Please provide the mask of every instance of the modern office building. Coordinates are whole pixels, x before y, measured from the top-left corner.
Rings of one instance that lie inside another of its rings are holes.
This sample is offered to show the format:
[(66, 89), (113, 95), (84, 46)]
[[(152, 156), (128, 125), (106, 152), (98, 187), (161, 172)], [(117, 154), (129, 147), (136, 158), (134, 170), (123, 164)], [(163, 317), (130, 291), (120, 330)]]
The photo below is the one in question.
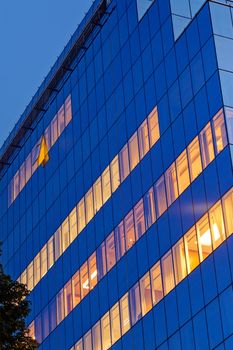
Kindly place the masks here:
[(216, 0), (96, 0), (6, 141), (0, 150), (0, 238), (3, 242), (3, 262), (7, 272), (29, 287), (32, 309), (27, 321), (31, 332), (40, 343), (40, 350), (152, 350), (233, 349), (233, 172), (233, 2)]

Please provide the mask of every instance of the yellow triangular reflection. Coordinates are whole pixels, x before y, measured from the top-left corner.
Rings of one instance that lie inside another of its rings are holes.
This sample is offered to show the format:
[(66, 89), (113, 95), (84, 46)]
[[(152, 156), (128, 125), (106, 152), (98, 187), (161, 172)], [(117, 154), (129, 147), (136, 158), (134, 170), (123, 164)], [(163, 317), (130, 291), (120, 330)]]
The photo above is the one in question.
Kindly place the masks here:
[(39, 155), (37, 160), (38, 164), (38, 166), (43, 165), (43, 167), (45, 166), (49, 159), (48, 148), (45, 137), (43, 136), (42, 135), (40, 150)]

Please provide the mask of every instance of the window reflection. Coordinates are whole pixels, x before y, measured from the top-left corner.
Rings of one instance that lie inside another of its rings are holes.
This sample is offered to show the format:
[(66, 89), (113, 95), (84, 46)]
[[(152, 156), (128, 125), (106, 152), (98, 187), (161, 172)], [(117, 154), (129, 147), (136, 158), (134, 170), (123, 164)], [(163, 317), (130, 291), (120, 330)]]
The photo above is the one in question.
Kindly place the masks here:
[(213, 125), (215, 140), (216, 153), (218, 154), (219, 153), (224, 149), (227, 143), (226, 129), (225, 126), (223, 110), (221, 110), (214, 116), (213, 121)]
[(141, 298), (142, 316), (143, 316), (151, 310), (152, 306), (152, 302), (151, 285), (150, 276), (149, 271), (147, 274), (143, 276), (140, 280), (140, 286)]
[(178, 196), (178, 189), (177, 180), (175, 163), (174, 162), (166, 172), (165, 174), (166, 182), (167, 197), (168, 205), (170, 206), (175, 200)]
[(197, 236), (195, 227), (193, 227), (185, 234), (184, 239), (186, 256), (188, 273), (192, 272), (199, 264), (200, 263), (198, 245), (197, 240)]
[(188, 147), (188, 155), (190, 171), (191, 181), (194, 181), (197, 176), (202, 172), (202, 166), (200, 152), (200, 148), (199, 144), (198, 135), (190, 144)]
[(221, 202), (219, 201), (214, 207), (213, 206), (209, 212), (210, 223), (212, 236), (213, 246), (214, 249), (218, 247), (225, 239), (225, 232), (223, 218)]
[(111, 346), (111, 341), (110, 324), (109, 313), (107, 313), (102, 317), (101, 321), (102, 337), (102, 346), (103, 350), (106, 350), (110, 348)]
[(130, 166), (131, 172), (134, 169), (139, 162), (139, 155), (138, 140), (137, 133), (136, 131), (129, 141), (129, 146), (130, 162)]
[(176, 162), (177, 170), (178, 183), (179, 187), (179, 192), (180, 194), (189, 186), (190, 182), (188, 164), (186, 150), (185, 151), (181, 153)]
[(212, 251), (212, 241), (209, 223), (208, 215), (206, 214), (205, 216), (198, 221), (196, 225), (197, 229), (197, 235), (199, 244), (200, 258), (201, 263)]
[(227, 236), (231, 235), (233, 232), (233, 214), (232, 216), (233, 210), (233, 191), (229, 191), (223, 198), (223, 207), (225, 223), (226, 228), (226, 232)]
[(177, 244), (173, 247), (172, 251), (173, 253), (173, 257), (175, 276), (176, 282), (177, 284), (185, 278), (187, 274), (186, 262), (185, 253), (183, 238), (181, 240), (177, 242)]
[(162, 278), (161, 273), (160, 262), (158, 262), (151, 270), (151, 277), (152, 291), (153, 305), (157, 304), (163, 297), (163, 293)]
[(214, 158), (214, 151), (212, 133), (210, 123), (208, 123), (206, 127), (201, 131), (200, 136), (200, 140), (202, 156), (203, 165), (204, 169)]

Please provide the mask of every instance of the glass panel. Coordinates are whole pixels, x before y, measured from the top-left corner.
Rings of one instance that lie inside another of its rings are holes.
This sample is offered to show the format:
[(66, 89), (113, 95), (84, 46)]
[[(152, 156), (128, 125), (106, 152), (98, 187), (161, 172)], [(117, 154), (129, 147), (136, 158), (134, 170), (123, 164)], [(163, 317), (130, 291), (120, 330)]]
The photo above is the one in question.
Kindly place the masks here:
[(85, 218), (85, 206), (84, 199), (81, 199), (78, 205), (78, 209), (77, 207), (78, 213), (78, 233), (80, 233), (83, 229), (84, 228), (86, 223)]
[(91, 333), (91, 329), (89, 332), (84, 335), (84, 350), (91, 350), (92, 348), (92, 344)]
[(108, 200), (111, 195), (111, 187), (110, 178), (110, 174), (109, 165), (105, 170), (102, 175), (102, 181), (103, 197), (103, 203), (104, 203)]
[(57, 116), (56, 114), (51, 123), (51, 146), (55, 143), (58, 137), (58, 129)]
[(150, 142), (151, 147), (156, 143), (160, 136), (158, 120), (158, 114), (157, 107), (155, 107), (148, 117), (148, 124), (149, 128)]
[(144, 212), (143, 203), (143, 199), (142, 199), (135, 205), (134, 210), (135, 227), (136, 239), (137, 241), (145, 232), (145, 225)]
[(124, 229), (123, 220), (116, 228), (114, 232), (115, 234), (116, 251), (116, 255), (117, 261), (125, 254), (126, 249), (125, 244), (125, 240)]
[(103, 350), (106, 350), (110, 348), (111, 346), (111, 339), (110, 328), (110, 324), (109, 313), (107, 313), (102, 317), (101, 321), (102, 335), (102, 344)]
[(31, 153), (30, 153), (27, 158), (26, 161), (26, 176), (25, 174), (26, 178), (26, 183), (28, 182), (31, 177), (32, 166), (31, 161)]
[(108, 271), (115, 265), (116, 261), (115, 249), (114, 232), (113, 232), (107, 237), (106, 242), (106, 249), (107, 263), (107, 267)]
[(187, 269), (186, 264), (185, 251), (183, 238), (179, 240), (173, 248), (172, 250), (173, 252), (173, 258), (175, 275), (176, 283), (177, 284), (184, 279), (187, 275)]
[(168, 206), (170, 206), (175, 200), (178, 196), (178, 191), (177, 180), (175, 164), (174, 162), (166, 172), (165, 174), (166, 182), (166, 188), (167, 194)]
[(49, 318), (48, 307), (45, 307), (42, 312), (42, 318), (41, 316), (42, 321), (43, 335), (43, 339), (45, 339), (49, 334)]
[(145, 194), (144, 199), (144, 204), (145, 222), (145, 226), (147, 230), (156, 220), (155, 209), (155, 205), (153, 188), (152, 188)]
[(140, 155), (140, 159), (142, 159), (149, 150), (149, 138), (148, 129), (147, 120), (145, 120), (141, 125), (139, 129), (138, 130), (139, 147)]
[(20, 191), (24, 188), (25, 184), (26, 177), (25, 170), (25, 163), (23, 163), (20, 168), (19, 170), (20, 176)]
[(81, 266), (80, 270), (81, 286), (81, 298), (83, 299), (89, 292), (89, 286), (88, 269), (87, 262), (86, 262)]
[(140, 279), (140, 284), (141, 300), (142, 312), (142, 316), (143, 316), (151, 310), (152, 306), (152, 300), (151, 287), (150, 276), (149, 271), (147, 274)]
[(200, 136), (201, 151), (202, 155), (203, 167), (205, 168), (214, 158), (214, 151), (213, 144), (212, 133), (210, 123), (208, 123), (208, 125), (201, 131)]
[(211, 230), (212, 235), (213, 247), (215, 249), (226, 239), (224, 226), (222, 208), (220, 200), (219, 202), (217, 202), (215, 206), (210, 209), (209, 214)]
[(71, 312), (73, 308), (72, 301), (72, 288), (71, 281), (69, 281), (64, 287), (64, 305), (65, 313), (65, 317)]
[(41, 278), (40, 267), (40, 253), (38, 253), (36, 257), (34, 259), (34, 286), (38, 283)]
[(126, 244), (126, 248), (127, 250), (131, 248), (135, 242), (135, 231), (134, 226), (133, 211), (131, 210), (129, 214), (125, 217), (124, 222), (125, 232)]
[(70, 95), (66, 98), (65, 103), (65, 122), (66, 126), (68, 125), (72, 118), (72, 110), (71, 97)]
[(233, 108), (225, 108), (226, 119), (227, 129), (228, 137), (230, 145), (231, 144), (233, 144)]
[(134, 169), (139, 162), (139, 154), (138, 141), (137, 132), (135, 132), (133, 136), (130, 138), (129, 143), (129, 148), (130, 162), (130, 166), (131, 172)]
[(233, 210), (233, 192), (231, 189), (223, 198), (223, 208), (225, 224), (226, 232), (227, 236), (231, 235), (233, 232), (233, 214), (232, 216)]
[(54, 236), (55, 250), (55, 261), (61, 256), (62, 252), (61, 235), (61, 230), (60, 228), (55, 232)]
[(30, 292), (32, 290), (34, 286), (33, 281), (33, 262), (32, 262), (28, 265), (27, 270), (27, 287)]
[(57, 294), (56, 298), (56, 302), (57, 316), (57, 324), (59, 324), (64, 318), (64, 300), (63, 289)]
[(72, 285), (73, 303), (74, 307), (80, 303), (81, 299), (81, 293), (80, 278), (80, 274), (78, 270), (73, 276), (72, 279)]
[(85, 200), (86, 214), (86, 221), (87, 223), (92, 219), (94, 215), (93, 202), (93, 198), (92, 187), (87, 193), (85, 196)]
[(119, 307), (119, 303), (117, 302), (111, 309), (110, 311), (111, 323), (112, 342), (113, 345), (121, 336), (120, 318)]
[(139, 284), (137, 282), (129, 291), (130, 306), (131, 324), (134, 325), (137, 321), (141, 319), (142, 315), (141, 307), (140, 296)]
[(175, 284), (174, 277), (173, 266), (171, 250), (162, 258), (161, 262), (162, 268), (163, 284), (164, 288), (164, 292), (165, 296), (167, 294), (174, 288)]
[(75, 346), (75, 350), (83, 350), (83, 342), (81, 338), (76, 344)]
[(200, 149), (198, 137), (196, 137), (190, 144), (188, 147), (188, 153), (189, 165), (190, 171), (191, 181), (194, 181), (197, 176), (202, 172), (202, 166), (200, 153)]
[(64, 105), (62, 105), (58, 112), (58, 136), (59, 134), (60, 136), (63, 131), (65, 127), (65, 118), (64, 109)]
[(120, 183), (119, 165), (118, 154), (113, 160), (110, 165), (111, 175), (112, 192), (115, 192), (118, 187), (119, 187)]
[(51, 149), (51, 129), (50, 124), (46, 129), (44, 133), (45, 141), (45, 142), (49, 151), (50, 147)]
[(123, 296), (120, 300), (120, 306), (121, 324), (121, 332), (123, 336), (130, 328), (130, 322), (129, 311), (128, 296), (128, 292), (127, 294)]
[(155, 195), (155, 199), (157, 216), (160, 217), (164, 212), (167, 208), (167, 202), (166, 195), (165, 184), (164, 175), (160, 177), (160, 178), (156, 183), (154, 187)]
[(89, 269), (90, 283), (90, 289), (92, 289), (96, 286), (97, 282), (97, 271), (96, 256), (96, 252), (94, 252), (88, 260)]
[(185, 249), (186, 256), (187, 266), (188, 273), (192, 272), (199, 264), (199, 256), (197, 240), (197, 236), (195, 227), (193, 227), (186, 233), (184, 237)]
[(55, 328), (57, 326), (56, 309), (56, 300), (55, 298), (50, 302), (49, 307), (50, 323), (50, 332), (52, 332)]
[(54, 237), (52, 236), (48, 242), (48, 246), (47, 244), (48, 250), (48, 270), (54, 263)]
[(97, 249), (97, 263), (98, 279), (100, 280), (106, 273), (107, 272), (106, 259), (105, 242), (103, 242)]
[(99, 177), (95, 183), (94, 186), (94, 205), (95, 213), (101, 208), (103, 204), (102, 197), (102, 193), (101, 178)]
[(200, 257), (200, 258), (201, 263), (212, 251), (212, 242), (210, 229), (208, 215), (206, 214), (205, 216), (198, 221), (196, 226), (197, 228), (197, 233), (199, 245)]
[(221, 110), (214, 116), (213, 121), (214, 136), (215, 142), (215, 146), (216, 152), (217, 154), (221, 152), (225, 147), (227, 144), (226, 128), (225, 127), (224, 117), (223, 110)]
[(35, 336), (36, 340), (40, 343), (42, 342), (42, 329), (41, 316), (39, 315), (35, 320)]
[(126, 144), (125, 146), (120, 152), (119, 157), (120, 171), (120, 175), (121, 183), (129, 174), (129, 160), (128, 151), (128, 147)]
[(41, 137), (40, 139), (33, 148), (31, 153), (32, 155), (32, 174), (34, 173), (38, 166), (38, 165), (37, 161), (39, 156), (41, 145)]
[(69, 216), (70, 235), (70, 242), (74, 242), (73, 241), (77, 236), (77, 215), (76, 206), (72, 211)]
[(100, 321), (99, 321), (93, 326), (92, 330), (92, 334), (93, 348), (95, 350), (100, 350), (102, 349), (101, 340), (101, 334), (100, 325)]
[(69, 232), (69, 222), (67, 218), (62, 224), (62, 246), (63, 252), (66, 250), (70, 243)]
[(158, 261), (158, 263), (154, 266), (152, 268), (150, 272), (151, 272), (151, 277), (152, 291), (153, 305), (157, 304), (163, 297), (163, 292), (162, 279), (161, 274), (160, 261)]
[(190, 182), (188, 164), (186, 150), (185, 151), (181, 153), (176, 162), (177, 172), (178, 182), (179, 188), (179, 192), (180, 194), (189, 186)]
[(20, 183), (19, 172), (18, 170), (14, 177), (14, 199), (18, 196), (20, 189)]

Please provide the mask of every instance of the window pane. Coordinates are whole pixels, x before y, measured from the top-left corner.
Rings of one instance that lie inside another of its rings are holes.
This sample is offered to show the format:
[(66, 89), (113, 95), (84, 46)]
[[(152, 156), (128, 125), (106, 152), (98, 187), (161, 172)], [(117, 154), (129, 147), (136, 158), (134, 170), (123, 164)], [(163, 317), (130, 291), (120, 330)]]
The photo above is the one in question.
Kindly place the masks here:
[(138, 140), (137, 133), (136, 131), (129, 141), (129, 148), (130, 162), (130, 166), (131, 172), (134, 169), (139, 162), (139, 155)]
[(121, 319), (122, 335), (124, 335), (130, 328), (130, 322), (129, 311), (128, 296), (128, 292), (127, 294), (123, 296), (120, 300), (120, 309)]
[(43, 335), (43, 339), (45, 339), (49, 334), (49, 316), (48, 307), (45, 307), (42, 312), (42, 321)]
[(129, 290), (130, 308), (131, 322), (133, 326), (138, 320), (140, 320), (142, 316), (141, 306), (140, 295), (139, 284), (137, 283)]
[(135, 205), (134, 210), (134, 214), (136, 239), (137, 241), (145, 232), (145, 223), (144, 214), (143, 199), (142, 199)]
[(210, 209), (209, 214), (211, 230), (212, 235), (213, 247), (215, 249), (224, 241), (226, 237), (225, 234), (225, 230), (224, 226), (222, 208), (220, 200), (214, 207)]
[(174, 277), (173, 266), (171, 250), (162, 258), (161, 262), (162, 268), (163, 284), (164, 288), (164, 292), (165, 296), (167, 294), (174, 288), (175, 284)]
[(110, 171), (108, 166), (103, 173), (102, 177), (102, 181), (103, 197), (103, 203), (104, 203), (108, 200), (111, 195), (111, 190), (110, 175)]
[(197, 233), (199, 245), (200, 254), (200, 258), (201, 262), (212, 252), (212, 242), (210, 229), (208, 215), (206, 214), (205, 216), (198, 221), (196, 226), (197, 228)]
[(120, 183), (119, 165), (118, 154), (113, 160), (110, 165), (111, 172), (111, 176), (112, 192), (115, 192), (118, 187), (119, 187)]
[(151, 147), (154, 145), (159, 138), (160, 136), (158, 120), (158, 114), (157, 107), (155, 107), (148, 117), (148, 124), (149, 128), (150, 142)]
[(84, 228), (86, 223), (85, 216), (85, 206), (84, 199), (81, 199), (78, 205), (78, 209), (77, 207), (78, 213), (78, 232), (80, 233), (83, 229)]
[(154, 187), (155, 193), (155, 199), (157, 216), (160, 217), (164, 212), (167, 208), (167, 202), (166, 195), (165, 184), (164, 175), (160, 177), (160, 178), (156, 183)]
[(64, 300), (63, 289), (57, 294), (56, 299), (57, 316), (57, 324), (59, 324), (64, 318)]
[(103, 203), (102, 198), (102, 193), (101, 178), (98, 178), (94, 185), (94, 205), (95, 213), (101, 208)]
[(223, 110), (220, 110), (215, 116), (213, 119), (213, 126), (214, 132), (215, 146), (217, 154), (223, 150), (227, 143), (226, 129), (225, 126)]
[(92, 289), (96, 286), (97, 282), (97, 271), (96, 256), (96, 252), (94, 252), (88, 260), (89, 269), (90, 283), (90, 289)]
[(81, 283), (81, 298), (83, 299), (89, 292), (89, 285), (88, 270), (88, 266), (86, 261), (81, 267), (80, 271)]
[(62, 246), (63, 252), (66, 250), (70, 243), (69, 232), (69, 222), (67, 218), (62, 224)]
[(70, 95), (66, 98), (65, 103), (65, 123), (67, 126), (70, 121), (71, 121), (72, 117), (72, 110), (71, 97)]
[(115, 235), (116, 251), (116, 257), (117, 261), (124, 255), (126, 250), (125, 243), (124, 227), (123, 220), (116, 228), (114, 231)]
[(178, 157), (178, 158), (176, 162), (177, 172), (178, 182), (179, 188), (179, 192), (180, 194), (189, 186), (190, 182), (188, 164), (186, 150)]
[(185, 249), (187, 265), (187, 269), (188, 273), (192, 272), (199, 264), (199, 256), (197, 240), (197, 236), (195, 227), (193, 227), (186, 233), (184, 237)]
[(167, 194), (168, 206), (170, 206), (175, 200), (178, 196), (178, 189), (176, 171), (175, 164), (174, 162), (166, 172), (165, 174), (166, 182), (166, 188)]
[(160, 260), (156, 265), (152, 267), (151, 272), (151, 277), (152, 291), (153, 305), (157, 304), (163, 297), (163, 292), (162, 279), (161, 275)]
[(129, 163), (128, 150), (128, 146), (126, 145), (120, 152), (119, 156), (120, 170), (120, 175), (121, 183), (129, 174)]
[(35, 320), (35, 336), (36, 340), (40, 343), (42, 342), (42, 331), (41, 316), (39, 315)]
[(89, 332), (84, 335), (84, 350), (91, 350), (92, 348), (92, 344), (91, 333), (91, 329)]
[(85, 200), (86, 214), (86, 221), (87, 223), (92, 219), (94, 215), (93, 202), (93, 198), (92, 187), (87, 193), (85, 196)]
[(48, 242), (48, 270), (54, 263), (54, 237), (52, 236)]
[(80, 275), (78, 270), (73, 276), (72, 279), (72, 285), (73, 303), (74, 307), (80, 303), (81, 297), (81, 292), (80, 279)]
[(213, 144), (212, 133), (210, 123), (208, 123), (208, 125), (201, 131), (200, 136), (201, 151), (202, 155), (203, 167), (205, 168), (214, 158), (214, 151)]
[(143, 316), (151, 310), (152, 306), (152, 302), (151, 287), (150, 276), (149, 271), (147, 274), (140, 279), (140, 284), (141, 300), (142, 312), (142, 316)]
[(50, 332), (52, 332), (55, 328), (57, 326), (56, 309), (56, 300), (55, 298), (50, 302), (49, 307), (50, 323)]
[(144, 199), (144, 204), (145, 222), (145, 226), (147, 230), (156, 220), (155, 209), (155, 205), (153, 188), (152, 188), (145, 194)]
[(113, 344), (121, 337), (120, 320), (119, 305), (118, 301), (111, 309), (110, 311), (111, 323), (112, 340), (112, 344)]
[(188, 153), (189, 165), (190, 171), (191, 181), (194, 181), (197, 176), (202, 172), (202, 166), (200, 153), (200, 149), (198, 137), (196, 137), (190, 144), (188, 147)]
[(47, 272), (47, 245), (46, 245), (42, 248), (41, 253), (41, 277), (43, 277)]
[(45, 140), (48, 150), (51, 148), (51, 129), (50, 124), (46, 129), (44, 133)]
[(61, 229), (59, 228), (54, 235), (55, 251), (55, 261), (61, 256), (62, 252), (61, 235)]
[(102, 349), (101, 340), (101, 334), (100, 325), (100, 321), (99, 321), (93, 326), (92, 331), (93, 348), (95, 350), (100, 350)]
[(127, 250), (131, 248), (135, 242), (135, 233), (134, 224), (133, 211), (131, 210), (129, 214), (125, 217), (124, 222), (125, 232), (126, 244), (126, 248)]
[(26, 161), (26, 182), (28, 182), (31, 177), (32, 166), (31, 161), (31, 153), (30, 153), (27, 158)]
[(59, 134), (60, 136), (63, 131), (65, 127), (65, 118), (64, 109), (64, 105), (62, 105), (58, 112), (58, 136)]
[(57, 120), (57, 116), (56, 114), (51, 123), (51, 146), (55, 143), (58, 137), (58, 129)]
[(69, 216), (70, 235), (70, 242), (74, 242), (73, 241), (77, 236), (77, 213), (76, 206), (72, 211)]
[(19, 170), (20, 176), (20, 191), (24, 188), (26, 179), (25, 168), (25, 163), (23, 163), (20, 168)]
[(223, 208), (225, 224), (226, 232), (227, 236), (231, 235), (233, 232), (233, 214), (232, 216), (233, 210), (233, 192), (231, 189), (223, 198)]
[(28, 265), (27, 270), (27, 287), (30, 292), (32, 290), (34, 286), (33, 279), (33, 262), (32, 262)]
[(14, 199), (18, 196), (20, 189), (20, 181), (19, 172), (18, 170), (14, 177)]
[(227, 129), (228, 137), (230, 145), (231, 144), (233, 144), (233, 109), (231, 108), (225, 108), (226, 119)]
[(83, 342), (81, 338), (76, 344), (75, 346), (75, 350), (83, 350)]
[(40, 267), (40, 253), (38, 253), (36, 257), (34, 259), (34, 286), (38, 283), (41, 278)]
[(140, 159), (142, 159), (149, 150), (149, 138), (148, 129), (147, 120), (145, 120), (140, 127), (138, 131), (139, 147), (140, 155)]
[(102, 342), (103, 350), (106, 350), (110, 348), (111, 346), (111, 339), (110, 328), (110, 324), (109, 313), (108, 313), (104, 315), (101, 320), (102, 336)]
[(106, 260), (105, 243), (104, 241), (97, 249), (97, 264), (98, 278), (99, 280), (105, 275), (107, 271)]
[(71, 281), (69, 281), (64, 287), (64, 305), (65, 313), (65, 317), (71, 312), (73, 308), (72, 301), (72, 288)]
[(187, 275), (186, 260), (185, 255), (185, 251), (183, 238), (181, 238), (173, 248), (172, 250), (173, 252), (173, 258), (175, 275), (176, 283), (177, 284), (184, 279)]
[(115, 265), (116, 261), (115, 249), (114, 232), (113, 232), (107, 237), (106, 242), (106, 249), (107, 263), (107, 267), (108, 271)]

